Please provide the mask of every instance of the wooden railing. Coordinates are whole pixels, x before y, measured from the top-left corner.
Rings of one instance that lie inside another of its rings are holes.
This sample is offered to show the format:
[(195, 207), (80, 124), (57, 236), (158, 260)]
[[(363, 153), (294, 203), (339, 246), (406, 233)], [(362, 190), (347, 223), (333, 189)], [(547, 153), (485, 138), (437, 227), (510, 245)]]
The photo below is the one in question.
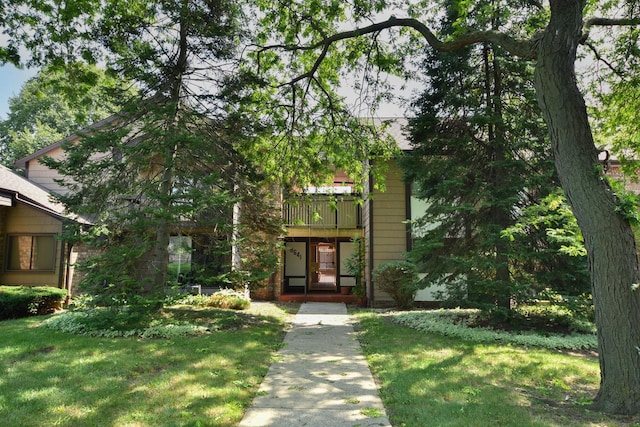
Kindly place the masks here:
[(334, 198), (327, 196), (311, 196), (308, 198), (300, 198), (288, 201), (283, 204), (283, 217), (287, 226), (292, 227), (344, 228), (358, 228), (362, 227), (362, 210), (357, 198), (353, 196), (341, 196)]

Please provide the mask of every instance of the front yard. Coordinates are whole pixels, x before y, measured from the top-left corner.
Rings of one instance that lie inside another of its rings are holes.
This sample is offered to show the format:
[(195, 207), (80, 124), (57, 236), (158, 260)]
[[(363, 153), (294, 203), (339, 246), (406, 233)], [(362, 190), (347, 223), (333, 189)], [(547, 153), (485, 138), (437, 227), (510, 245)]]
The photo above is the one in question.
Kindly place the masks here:
[[(36, 426), (233, 426), (238, 424), (282, 342), (287, 319), (298, 307), (254, 302), (248, 311), (238, 311), (186, 306), (162, 309), (163, 317), (177, 323), (192, 323), (208, 330), (191, 336), (175, 336), (170, 338), (96, 337), (60, 332), (41, 326), (51, 315), (0, 322), (0, 425), (25, 427)], [(607, 426), (611, 427), (640, 426), (640, 418), (613, 417), (590, 411), (588, 405), (598, 388), (599, 378), (598, 362), (588, 340), (567, 341), (564, 349), (544, 349), (535, 344), (517, 344), (499, 335), (496, 340), (474, 331), (461, 334), (457, 328), (436, 331), (427, 318), (442, 317), (434, 313), (409, 312), (392, 314), (365, 310), (354, 312), (360, 341), (380, 389), (380, 393), (394, 427), (453, 426)]]
[(364, 311), (358, 314), (360, 339), (374, 376), (378, 382), (382, 399), (393, 425), (399, 427), (450, 426), (512, 426), (516, 427), (581, 426), (640, 426), (640, 418), (613, 417), (590, 411), (587, 406), (597, 391), (599, 382), (599, 368), (597, 358), (591, 350), (558, 350), (500, 342), (490, 343), (472, 339), (474, 332), (469, 332), (466, 338), (452, 337), (400, 325), (394, 315), (383, 315)]
[(192, 322), (216, 327), (208, 334), (168, 339), (96, 338), (59, 332), (39, 326), (45, 317), (36, 317), (0, 322), (0, 424), (8, 426), (230, 426), (237, 425), (281, 344), (288, 315), (285, 307), (259, 302), (244, 312), (215, 309), (205, 309), (166, 311), (166, 315), (189, 317)]

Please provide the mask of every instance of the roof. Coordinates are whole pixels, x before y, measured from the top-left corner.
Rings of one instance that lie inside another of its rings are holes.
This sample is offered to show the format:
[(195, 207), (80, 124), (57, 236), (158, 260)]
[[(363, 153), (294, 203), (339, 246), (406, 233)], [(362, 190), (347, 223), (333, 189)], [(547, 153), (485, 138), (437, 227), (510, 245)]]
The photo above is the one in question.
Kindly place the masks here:
[(414, 149), (408, 137), (408, 119), (404, 117), (380, 117), (371, 119), (377, 128), (384, 127), (384, 132), (394, 138), (399, 149), (403, 151), (410, 151)]
[(59, 219), (70, 219), (83, 224), (88, 224), (92, 223), (88, 219), (74, 214), (70, 214), (66, 212), (64, 205), (54, 200), (51, 193), (36, 184), (21, 176), (4, 166), (0, 164), (0, 206), (9, 206), (12, 198), (31, 206)]
[(73, 141), (94, 131), (112, 123), (118, 119), (119, 115), (112, 115), (102, 120), (98, 121), (83, 129), (51, 144), (37, 151), (26, 157), (16, 160), (14, 164), (17, 169), (25, 169), (28, 162), (34, 159), (40, 158), (48, 153), (52, 150), (61, 146), (65, 143)]

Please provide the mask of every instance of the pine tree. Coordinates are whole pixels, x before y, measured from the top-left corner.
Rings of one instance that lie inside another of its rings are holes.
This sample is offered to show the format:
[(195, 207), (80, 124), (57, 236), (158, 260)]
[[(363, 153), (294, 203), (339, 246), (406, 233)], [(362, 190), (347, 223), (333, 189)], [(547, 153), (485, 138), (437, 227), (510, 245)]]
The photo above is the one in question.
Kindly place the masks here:
[[(67, 158), (60, 162), (49, 160), (49, 164), (65, 175), (69, 193), (62, 198), (71, 211), (95, 217), (96, 225), (90, 234), (82, 236), (87, 244), (101, 249), (100, 254), (84, 264), (88, 272), (82, 281), (105, 303), (132, 303), (141, 295), (145, 298), (164, 295), (168, 281), (168, 248), (172, 234), (191, 234), (193, 238), (202, 281), (230, 284), (231, 276), (231, 251), (243, 246), (243, 229), (259, 235), (278, 225), (273, 198), (264, 186), (260, 171), (237, 148), (256, 135), (247, 135), (244, 124), (231, 118), (224, 95), (227, 85), (238, 84), (234, 68), (228, 65), (236, 59), (237, 41), (242, 38), (240, 6), (226, 0), (165, 2), (134, 1), (128, 8), (118, 2), (109, 2), (96, 26), (110, 69), (136, 84), (140, 96), (122, 100), (121, 111), (102, 127), (65, 146)], [(249, 263), (250, 269), (260, 272), (273, 266), (273, 258), (263, 257), (259, 262)], [(246, 207), (240, 217), (233, 217), (233, 208), (241, 203)], [(271, 243), (262, 238), (261, 245)]]
[[(527, 228), (526, 244), (519, 244), (504, 237), (504, 231), (515, 225), (524, 210), (537, 203), (558, 187), (545, 128), (538, 114), (534, 90), (529, 84), (533, 70), (525, 64), (507, 61), (508, 54), (498, 47), (486, 43), (447, 53), (430, 52), (421, 66), (429, 86), (414, 104), (418, 115), (410, 122), (415, 150), (405, 161), (408, 179), (414, 183), (416, 195), (429, 203), (425, 215), (414, 227), (418, 235), (411, 256), (426, 272), (426, 283), (446, 283), (450, 299), (459, 304), (462, 300), (475, 305), (510, 308), (512, 300), (524, 301), (538, 291), (554, 284), (557, 277), (567, 273), (553, 267), (566, 262), (549, 263), (549, 257), (543, 249), (550, 245), (544, 229)], [(447, 14), (442, 20), (441, 33), (453, 35), (462, 30), (461, 22), (488, 30), (498, 28), (508, 18), (500, 15), (493, 2), (475, 2), (474, 9), (465, 12), (474, 19), (463, 20), (457, 1), (447, 2)], [(581, 277), (581, 290), (589, 288), (584, 273)], [(555, 251), (556, 258), (568, 257)]]

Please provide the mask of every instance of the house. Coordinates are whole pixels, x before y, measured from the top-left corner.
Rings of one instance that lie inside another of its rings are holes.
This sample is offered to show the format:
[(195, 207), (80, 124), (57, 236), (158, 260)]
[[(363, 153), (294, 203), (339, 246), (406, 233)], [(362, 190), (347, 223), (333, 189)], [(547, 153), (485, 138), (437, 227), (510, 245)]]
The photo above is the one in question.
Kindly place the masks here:
[[(389, 159), (384, 180), (384, 191), (378, 189), (372, 178), (368, 179), (363, 195), (352, 194), (352, 180), (344, 174), (337, 173), (332, 186), (306, 189), (306, 196), (300, 201), (286, 200), (283, 206), (283, 214), (288, 232), (283, 238), (285, 248), (281, 265), (279, 288), (276, 282), (275, 294), (280, 300), (349, 301), (354, 297), (342, 296), (342, 288), (355, 286), (355, 278), (346, 271), (345, 261), (354, 250), (353, 237), (358, 236), (364, 239), (366, 256), (364, 278), (369, 304), (373, 306), (386, 306), (393, 305), (392, 297), (379, 290), (372, 278), (372, 270), (382, 263), (404, 259), (404, 254), (411, 249), (412, 237), (410, 221), (423, 216), (425, 205), (411, 194), (411, 186), (404, 181), (402, 172), (394, 159)], [(410, 151), (411, 147), (405, 135), (406, 119), (388, 118), (378, 122), (395, 140), (400, 151)], [(428, 305), (437, 303), (435, 296), (436, 287), (419, 290), (415, 301)]]
[[(376, 287), (371, 273), (376, 266), (387, 261), (403, 260), (405, 252), (411, 249), (411, 231), (409, 221), (422, 215), (425, 207), (412, 196), (410, 186), (404, 182), (403, 175), (395, 161), (390, 158), (386, 174), (384, 191), (379, 190), (371, 178), (366, 179), (364, 194), (354, 194), (354, 179), (339, 171), (335, 174), (333, 184), (321, 187), (307, 187), (300, 195), (283, 200), (282, 215), (287, 231), (280, 236), (283, 246), (279, 271), (275, 272), (261, 296), (270, 299), (309, 301), (354, 301), (354, 295), (343, 295), (343, 289), (353, 288), (356, 279), (346, 270), (345, 261), (354, 251), (353, 237), (357, 236), (364, 239), (366, 252), (366, 266), (364, 277), (369, 304), (375, 306), (393, 305), (391, 298)], [(53, 193), (65, 191), (56, 181), (59, 175), (38, 161), (45, 156), (58, 159), (64, 156), (63, 143), (75, 140), (81, 136), (72, 135), (16, 162), (16, 167), (23, 170), (27, 179)], [(411, 150), (404, 133), (405, 119), (379, 119), (381, 127), (395, 139), (401, 151)], [(430, 288), (418, 292), (417, 301), (431, 303), (434, 299)], [(109, 124), (111, 119), (107, 119), (104, 124)]]
[(0, 269), (0, 285), (51, 286), (69, 290), (73, 279), (73, 271), (72, 264), (77, 256), (77, 250), (73, 245), (60, 239), (65, 227), (72, 222), (89, 226), (89, 221), (84, 218), (65, 213), (64, 206), (51, 200), (51, 192), (1, 165), (0, 166), (0, 251), (2, 262)]

